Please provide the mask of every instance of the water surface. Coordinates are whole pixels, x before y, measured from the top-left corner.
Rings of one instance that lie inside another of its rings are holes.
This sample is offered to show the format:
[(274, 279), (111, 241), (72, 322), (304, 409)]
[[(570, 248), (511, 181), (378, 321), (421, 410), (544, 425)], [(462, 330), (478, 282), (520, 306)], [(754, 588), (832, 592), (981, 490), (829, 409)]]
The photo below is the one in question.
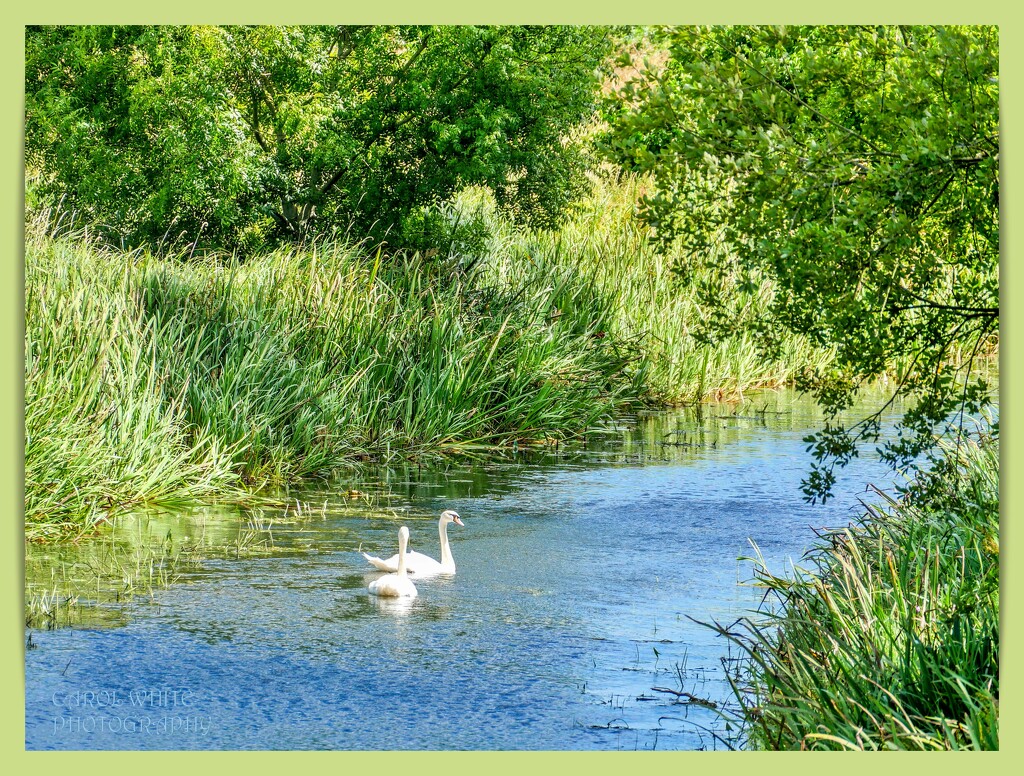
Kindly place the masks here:
[[(726, 641), (696, 621), (729, 623), (758, 606), (760, 591), (748, 585), (752, 539), (776, 572), (814, 544), (814, 529), (845, 524), (852, 516), (867, 482), (890, 483), (892, 476), (868, 457), (855, 460), (842, 476), (836, 497), (824, 506), (804, 503), (799, 486), (810, 462), (802, 439), (818, 420), (809, 404), (772, 394), (744, 407), (643, 417), (578, 449), (510, 455), (506, 460), (381, 470), (365, 476), (290, 492), (288, 512), (199, 511), (128, 519), (101, 543), (186, 548), (194, 562), (175, 565), (172, 585), (142, 585), (130, 599), (96, 595), (90, 615), (67, 627), (31, 630), (26, 657), (26, 747), (40, 749), (710, 749), (737, 743), (716, 711), (654, 688), (669, 689), (725, 704), (731, 699), (725, 672), (733, 665)], [(418, 582), (419, 598), (405, 604), (373, 598), (365, 588), (375, 576), (356, 549), (388, 556), (396, 550), (398, 525), (410, 526), (414, 548), (438, 557), (436, 517), (444, 507), (459, 511), (466, 527), (449, 527), (458, 575)], [(29, 587), (44, 589), (59, 567), (87, 565), (88, 548), (30, 555)], [(145, 576), (147, 556), (140, 555), (136, 570)]]

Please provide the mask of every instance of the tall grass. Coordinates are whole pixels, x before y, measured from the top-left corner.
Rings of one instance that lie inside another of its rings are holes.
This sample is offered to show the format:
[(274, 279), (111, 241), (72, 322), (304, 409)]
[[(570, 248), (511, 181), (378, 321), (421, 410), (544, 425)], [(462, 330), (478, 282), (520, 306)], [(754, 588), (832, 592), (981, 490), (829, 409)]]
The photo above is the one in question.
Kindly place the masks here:
[(95, 523), (112, 510), (136, 504), (235, 496), (266, 483), (326, 474), (351, 461), (574, 435), (638, 397), (642, 387), (633, 376), (640, 353), (628, 339), (602, 337), (609, 306), (586, 280), (555, 272), (530, 284), (483, 288), (415, 256), (397, 264), (374, 261), (345, 246), (323, 246), (296, 253), (277, 252), (239, 265), (208, 260), (183, 263), (101, 249), (78, 235), (59, 239), (35, 232), (26, 242), (26, 518), (30, 534), (45, 535)]
[(781, 605), (771, 617), (749, 620), (720, 631), (741, 647), (747, 658), (746, 680), (735, 684), (752, 745), (772, 749), (998, 749), (999, 679), (999, 578), (998, 443), (992, 438), (949, 446), (933, 472), (919, 477), (902, 497), (869, 509), (851, 528), (830, 532), (809, 557), (812, 570), (797, 570), (793, 576), (775, 576), (761, 565), (758, 580)]
[[(710, 314), (700, 301), (698, 289), (710, 276), (710, 269), (699, 261), (689, 262), (683, 275), (675, 257), (657, 252), (648, 237), (648, 228), (634, 217), (635, 204), (643, 192), (643, 178), (627, 175), (615, 179), (594, 175), (592, 195), (569, 222), (557, 232), (516, 233), (498, 222), (493, 227), (500, 237), (484, 263), (483, 275), (495, 283), (507, 283), (525, 273), (567, 272), (585, 279), (610, 306), (605, 324), (610, 334), (641, 341), (644, 354), (644, 384), (654, 402), (671, 405), (692, 404), (711, 399), (739, 399), (746, 390), (787, 385), (801, 369), (827, 362), (832, 354), (812, 348), (797, 336), (784, 337), (781, 358), (766, 362), (751, 334), (743, 331), (713, 344), (702, 343), (692, 335)], [(728, 314), (740, 319), (763, 312), (772, 292), (767, 279), (755, 292), (732, 288)]]
[(216, 436), (187, 426), (182, 420), (182, 395), (169, 384), (155, 335), (158, 323), (141, 320), (130, 302), (135, 285), (134, 256), (100, 256), (87, 247), (35, 237), (26, 244), (25, 433), (25, 501), (27, 534), (37, 536), (74, 532), (102, 520), (114, 506), (146, 501), (169, 504), (229, 491), (238, 482), (227, 451)]
[[(85, 530), (124, 507), (226, 498), (240, 501), (264, 484), (326, 475), (353, 462), (573, 437), (630, 405), (689, 403), (789, 381), (794, 371), (822, 357), (792, 340), (782, 361), (762, 365), (753, 342), (740, 335), (714, 346), (697, 344), (690, 333), (703, 314), (692, 286), (679, 283), (668, 260), (654, 252), (632, 214), (640, 183), (630, 177), (619, 183), (598, 179), (594, 196), (559, 232), (518, 231), (489, 214), (493, 238), (480, 256), (462, 257), (453, 242), (438, 256), (384, 256), (345, 244), (325, 244), (264, 255), (241, 263), (222, 257), (163, 257), (104, 248), (41, 209), (26, 231), (26, 520), (32, 537)], [(756, 310), (762, 298), (737, 292), (737, 308)], [(461, 220), (471, 197), (448, 212)]]

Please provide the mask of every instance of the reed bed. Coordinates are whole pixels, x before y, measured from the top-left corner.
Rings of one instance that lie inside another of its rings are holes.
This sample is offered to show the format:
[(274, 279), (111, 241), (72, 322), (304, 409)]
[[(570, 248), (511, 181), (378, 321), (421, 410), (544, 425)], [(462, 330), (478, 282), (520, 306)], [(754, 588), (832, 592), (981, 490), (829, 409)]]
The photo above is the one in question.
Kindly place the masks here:
[[(611, 334), (641, 341), (644, 355), (644, 386), (652, 403), (671, 406), (690, 405), (709, 400), (741, 400), (744, 391), (790, 385), (799, 371), (831, 362), (832, 353), (812, 347), (796, 335), (783, 336), (779, 359), (766, 360), (752, 334), (737, 327), (737, 333), (709, 344), (694, 335), (711, 314), (700, 299), (700, 285), (711, 277), (710, 269), (699, 260), (681, 262), (675, 251), (658, 252), (649, 237), (649, 230), (634, 215), (635, 206), (644, 191), (644, 178), (631, 175), (612, 177), (607, 173), (593, 176), (593, 192), (569, 222), (557, 232), (514, 232), (504, 223), (491, 224), (498, 238), (484, 264), (484, 275), (497, 283), (507, 283), (525, 271), (546, 272), (552, 266), (585, 278), (610, 307), (607, 325)], [(766, 279), (754, 293), (736, 286), (729, 291), (729, 317), (738, 323), (750, 320), (764, 312), (773, 290)]]
[[(822, 358), (793, 340), (780, 361), (761, 365), (755, 344), (742, 334), (713, 346), (698, 344), (690, 332), (703, 316), (693, 285), (681, 284), (669, 260), (654, 252), (632, 214), (641, 183), (630, 177), (618, 182), (596, 178), (593, 198), (557, 233), (519, 230), (485, 212), (491, 238), (471, 256), (450, 245), (440, 254), (385, 256), (351, 244), (327, 243), (254, 257), (242, 263), (225, 257), (167, 256), (111, 250), (43, 210), (26, 230), (25, 340), (26, 522), (31, 539), (84, 532), (126, 507), (245, 499), (265, 485), (328, 475), (355, 462), (491, 449), (497, 445), (569, 439), (637, 404), (662, 405), (741, 396), (745, 389), (786, 384), (796, 371)], [(489, 207), (484, 196), (470, 193), (449, 212), (455, 218), (477, 217)], [(757, 310), (759, 295), (736, 293), (737, 308)]]
[(119, 509), (140, 505), (241, 497), (269, 483), (319, 476), (356, 461), (528, 441), (568, 438), (638, 399), (642, 387), (633, 374), (640, 352), (626, 339), (602, 337), (609, 309), (591, 285), (566, 273), (549, 272), (529, 286), (480, 288), (415, 257), (388, 266), (342, 246), (324, 246), (299, 253), (276, 253), (239, 265), (213, 261), (177, 262), (102, 250), (79, 235), (63, 238), (29, 236), (26, 248), (25, 428), (26, 432), (26, 524), (33, 539), (86, 529)]
[(825, 534), (820, 545), (809, 553), (807, 568), (797, 568), (792, 575), (776, 576), (760, 565), (757, 579), (777, 605), (768, 616), (754, 617), (719, 631), (741, 647), (747, 666), (734, 683), (751, 745), (766, 749), (898, 749), (921, 750), (998, 749), (999, 663), (999, 468), (997, 439), (984, 437), (946, 446), (944, 456), (931, 472), (918, 478), (900, 498), (884, 497), (882, 506), (872, 506), (850, 527)]

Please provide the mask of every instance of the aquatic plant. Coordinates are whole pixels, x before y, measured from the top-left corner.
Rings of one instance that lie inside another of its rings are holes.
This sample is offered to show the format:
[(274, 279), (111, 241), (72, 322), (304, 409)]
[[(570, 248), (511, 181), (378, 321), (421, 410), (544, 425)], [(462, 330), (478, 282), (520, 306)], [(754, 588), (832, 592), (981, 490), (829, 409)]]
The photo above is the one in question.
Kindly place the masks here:
[(827, 532), (807, 558), (807, 568), (797, 568), (792, 575), (775, 575), (760, 563), (756, 580), (778, 606), (730, 627), (713, 626), (745, 652), (747, 668), (733, 684), (752, 746), (770, 749), (998, 749), (999, 690), (999, 441), (986, 436), (947, 445), (932, 472), (922, 475), (898, 498), (879, 493), (883, 504), (867, 507), (861, 518), (847, 528)]
[[(473, 189), (445, 207), (446, 216), (486, 222), (492, 239), (432, 252), (385, 256), (362, 245), (328, 242), (241, 259), (219, 256), (157, 257), (146, 251), (117, 251), (100, 245), (66, 213), (38, 210), (26, 229), (25, 339), (26, 522), (31, 539), (86, 532), (115, 512), (143, 504), (168, 505), (216, 500), (244, 502), (264, 485), (330, 475), (357, 462), (492, 450), (501, 446), (571, 439), (631, 406), (694, 403), (708, 398), (741, 397), (744, 390), (788, 383), (797, 370), (829, 358), (793, 339), (778, 362), (761, 364), (747, 335), (709, 343), (692, 335), (703, 314), (694, 288), (681, 281), (672, 262), (653, 250), (631, 213), (643, 183), (635, 178), (595, 177), (593, 198), (559, 231), (517, 230), (497, 216), (489, 196)], [(736, 291), (737, 309), (758, 307), (759, 293)]]
[[(30, 233), (26, 247), (25, 427), (26, 431), (26, 519), (30, 536), (41, 537), (89, 528), (114, 510), (140, 504), (170, 504), (216, 498), (241, 499), (264, 484), (325, 475), (348, 463), (515, 442), (568, 438), (639, 398), (642, 387), (633, 375), (640, 356), (634, 341), (602, 336), (609, 306), (585, 280), (564, 272), (542, 283), (481, 287), (417, 255), (384, 265), (352, 247), (325, 244), (299, 253), (277, 252), (244, 262), (158, 260), (145, 252), (119, 253), (92, 246), (83, 234), (60, 237)], [(567, 314), (551, 315), (559, 304)]]

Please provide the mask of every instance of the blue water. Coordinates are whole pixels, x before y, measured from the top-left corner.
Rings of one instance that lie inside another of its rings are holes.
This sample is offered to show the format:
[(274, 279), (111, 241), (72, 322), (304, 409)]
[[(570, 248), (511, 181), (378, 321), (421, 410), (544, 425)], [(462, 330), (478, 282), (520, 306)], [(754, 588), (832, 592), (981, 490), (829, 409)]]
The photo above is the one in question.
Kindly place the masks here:
[[(26, 657), (26, 747), (41, 749), (714, 749), (730, 738), (719, 713), (652, 688), (670, 688), (726, 705), (731, 697), (725, 675), (731, 653), (725, 640), (694, 620), (730, 623), (757, 607), (761, 592), (749, 585), (752, 539), (775, 572), (813, 545), (815, 528), (848, 523), (867, 482), (891, 482), (891, 474), (865, 457), (844, 471), (836, 497), (825, 506), (806, 504), (798, 486), (810, 463), (801, 441), (814, 419), (797, 415), (757, 421), (659, 416), (599, 446), (528, 464), (516, 461), (392, 472), (363, 487), (389, 496), (354, 509), (340, 495), (342, 484), (291, 494), (323, 511), (311, 519), (270, 527), (272, 551), (247, 557), (208, 557), (168, 587), (134, 602), (125, 625), (34, 631)], [(443, 507), (457, 509), (466, 527), (449, 526), (457, 576), (418, 582), (419, 597), (407, 605), (375, 599), (365, 589), (374, 575), (355, 549), (392, 554), (399, 524), (411, 526), (414, 548), (438, 556), (436, 518)], [(699, 440), (703, 446), (663, 445), (661, 440)], [(665, 436), (690, 424), (701, 434)], [(176, 532), (201, 530), (185, 519)]]

